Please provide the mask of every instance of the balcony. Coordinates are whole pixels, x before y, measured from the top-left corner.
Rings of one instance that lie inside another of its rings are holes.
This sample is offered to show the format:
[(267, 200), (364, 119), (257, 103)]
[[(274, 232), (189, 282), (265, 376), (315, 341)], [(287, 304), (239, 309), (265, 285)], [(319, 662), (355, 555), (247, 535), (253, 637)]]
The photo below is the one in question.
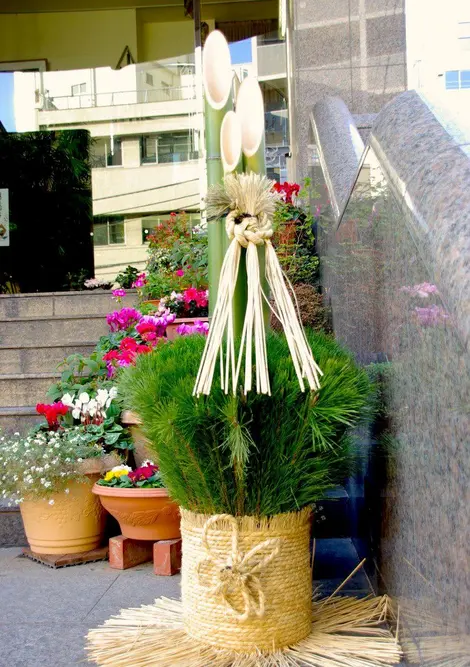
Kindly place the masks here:
[(186, 162), (176, 162), (160, 164), (149, 164), (131, 168), (125, 167), (96, 168), (92, 170), (93, 215), (131, 215), (141, 213), (151, 213), (173, 209), (181, 209), (198, 208), (200, 204), (199, 167), (199, 159)]
[(40, 127), (62, 127), (84, 125), (91, 123), (118, 120), (127, 120), (140, 119), (163, 116), (186, 115), (196, 112), (195, 86), (190, 86), (140, 90), (134, 90), (50, 97), (43, 95), (38, 110), (38, 121)]

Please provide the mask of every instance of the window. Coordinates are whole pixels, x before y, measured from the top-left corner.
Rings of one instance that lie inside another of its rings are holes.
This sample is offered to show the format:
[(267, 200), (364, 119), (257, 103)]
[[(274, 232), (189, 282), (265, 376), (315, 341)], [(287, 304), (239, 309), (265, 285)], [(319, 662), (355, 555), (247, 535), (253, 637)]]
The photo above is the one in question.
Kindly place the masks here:
[(71, 88), (71, 92), (72, 96), (78, 96), (78, 95), (86, 93), (86, 83), (79, 83), (81, 84), (72, 85)]
[(94, 139), (92, 145), (90, 156), (90, 160), (92, 168), (99, 168), (122, 165), (122, 138), (113, 136), (115, 137), (99, 137)]
[(161, 163), (184, 162), (198, 158), (198, 152), (195, 150), (192, 133), (187, 131), (185, 132), (165, 133), (158, 135), (154, 134), (150, 135), (144, 135), (141, 139), (141, 161), (143, 164), (152, 163)]
[[(161, 213), (149, 215), (142, 219), (142, 244), (148, 243), (147, 239), (148, 235), (152, 233), (152, 230), (163, 222), (169, 220), (171, 212)], [(186, 212), (189, 228), (191, 230), (196, 226), (201, 224), (201, 216), (200, 212)]]
[(110, 137), (108, 149), (107, 154), (107, 166), (117, 166), (122, 165), (122, 139), (119, 137), (114, 137)]
[(154, 85), (154, 81), (153, 77), (150, 73), (146, 72), (145, 77), (145, 81), (147, 85), (152, 86)]
[(100, 246), (121, 244), (125, 244), (125, 239), (124, 220), (123, 216), (110, 216), (108, 217), (95, 217), (93, 227), (93, 241), (95, 246)]
[(157, 161), (157, 152), (158, 136), (154, 134), (155, 135), (146, 135), (141, 138), (141, 164), (156, 163)]
[(460, 87), (463, 89), (469, 89), (470, 87), (470, 70), (462, 70), (460, 73)]
[(470, 89), (470, 70), (455, 70), (453, 71), (447, 71), (445, 74), (445, 86), (447, 90), (458, 89)]
[(191, 132), (178, 132), (174, 133), (165, 133), (160, 135), (158, 143), (158, 163), (185, 162), (193, 159), (197, 159), (198, 155), (194, 148)]

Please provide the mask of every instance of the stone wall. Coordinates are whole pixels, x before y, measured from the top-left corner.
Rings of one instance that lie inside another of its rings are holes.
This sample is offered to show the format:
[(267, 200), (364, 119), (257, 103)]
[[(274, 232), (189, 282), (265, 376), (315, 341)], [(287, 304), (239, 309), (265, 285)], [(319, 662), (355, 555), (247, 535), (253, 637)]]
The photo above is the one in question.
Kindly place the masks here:
[(358, 457), (358, 473), (351, 482), (354, 539), (360, 553), (369, 557), (369, 569), (377, 588), (388, 591), (400, 608), (401, 636), (408, 664), (435, 666), (464, 664), (469, 655), (470, 583), (469, 445), (470, 423), (470, 304), (469, 300), (470, 274), (470, 137), (462, 137), (440, 122), (438, 111), (431, 102), (413, 91), (401, 95), (380, 113), (373, 127), (360, 172), (339, 226), (326, 208), (321, 218), (324, 289), (331, 302), (335, 335), (349, 346), (360, 361), (369, 367), (382, 386), (378, 421)]
[(288, 70), (291, 106), (291, 142), (293, 162), (293, 172), (298, 180), (306, 176), (310, 160), (308, 117), (314, 103), (328, 95), (335, 95), (342, 98), (353, 114), (367, 114), (380, 111), (386, 103), (406, 88), (406, 50), (404, 0), (294, 0), (290, 0), (287, 25), (287, 40), (289, 51), (289, 63)]

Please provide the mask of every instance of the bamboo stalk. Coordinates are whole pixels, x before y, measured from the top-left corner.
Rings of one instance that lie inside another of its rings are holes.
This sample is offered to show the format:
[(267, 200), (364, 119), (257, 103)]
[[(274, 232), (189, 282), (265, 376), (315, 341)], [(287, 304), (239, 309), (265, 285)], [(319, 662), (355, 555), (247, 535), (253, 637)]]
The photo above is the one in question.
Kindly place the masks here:
[[(242, 139), (241, 128), (239, 118), (235, 112), (229, 111), (225, 116), (221, 128), (221, 153), (223, 166), (225, 175), (236, 172), (239, 173), (243, 171)], [(246, 251), (243, 247), (241, 251), (239, 270), (236, 286), (234, 293), (233, 308), (233, 324), (234, 338), (236, 339), (240, 337), (242, 333), (248, 295), (247, 290)], [(224, 254), (229, 245), (229, 239), (224, 232), (223, 247)]]
[[(232, 75), (230, 53), (227, 41), (221, 32), (213, 31), (208, 36), (203, 53), (203, 80), (205, 95), (205, 132), (207, 175), (207, 185), (209, 186), (222, 182), (224, 174), (221, 158), (220, 134), (222, 124), (225, 114), (233, 108), (232, 91)], [(225, 231), (223, 221), (219, 220), (208, 223), (208, 242), (209, 306), (211, 314), (216, 302), (220, 271), (222, 265), (225, 245)]]
[[(242, 143), (244, 171), (266, 175), (265, 149), (265, 123), (264, 104), (262, 92), (258, 82), (254, 77), (247, 77), (241, 84), (237, 95), (236, 112), (239, 117), (242, 130)], [(265, 249), (263, 245), (258, 250), (261, 278), (261, 285), (264, 293), (269, 299), (269, 287), (265, 277)], [(268, 304), (264, 302), (263, 307), (265, 326), (269, 326), (270, 312)]]

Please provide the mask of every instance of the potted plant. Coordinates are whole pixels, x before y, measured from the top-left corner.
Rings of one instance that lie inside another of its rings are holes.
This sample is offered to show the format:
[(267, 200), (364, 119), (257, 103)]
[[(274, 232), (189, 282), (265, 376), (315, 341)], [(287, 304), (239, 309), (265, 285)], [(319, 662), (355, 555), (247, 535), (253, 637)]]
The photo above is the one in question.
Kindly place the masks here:
[(167, 338), (171, 340), (177, 335), (190, 332), (189, 327), (193, 327), (197, 323), (208, 323), (208, 303), (209, 297), (208, 290), (191, 287), (179, 292), (173, 291), (169, 296), (165, 296), (159, 300), (158, 314), (169, 313), (175, 316), (174, 321), (168, 324), (167, 331)]
[(134, 470), (127, 466), (118, 466), (113, 468), (93, 486), (93, 492), (99, 497), (104, 508), (119, 521), (122, 534), (126, 537), (141, 540), (162, 540), (180, 537), (180, 518), (178, 506), (170, 500), (167, 490), (164, 486), (158, 466), (149, 461), (145, 461), (143, 465)]
[[(20, 506), (25, 531), (31, 550), (38, 554), (58, 554), (86, 552), (98, 547), (102, 541), (104, 526), (104, 512), (91, 491), (93, 484), (106, 468), (107, 461), (103, 447), (91, 442), (81, 426), (33, 431), (24, 437), (0, 438), (0, 465), (3, 473), (0, 479), (0, 490), (3, 498)], [(58, 405), (56, 410), (64, 410), (64, 406)]]
[[(312, 504), (347, 475), (354, 442), (350, 436), (351, 429), (366, 417), (371, 386), (365, 372), (356, 366), (350, 354), (328, 336), (309, 331), (308, 342), (324, 373), (321, 392), (303, 392), (299, 386), (285, 338), (272, 332), (267, 341), (272, 396), (238, 391), (235, 396), (222, 390), (217, 375), (211, 395), (196, 398), (192, 392), (205, 342), (202, 336), (181, 337), (137, 359), (135, 366), (126, 369), (120, 379), (119, 390), (126, 403), (141, 420), (143, 431), (158, 460), (161, 472), (171, 498), (181, 507), (184, 561), (183, 576), (183, 607), (189, 634), (217, 647), (218, 637), (242, 650), (264, 649), (307, 634), (311, 623), (310, 525)], [(267, 626), (258, 614), (260, 601), (257, 595), (232, 586), (230, 576), (219, 580), (217, 573), (231, 553), (235, 559), (252, 549), (258, 554), (250, 565), (266, 560), (262, 568), (263, 594), (270, 601), (271, 623)], [(207, 635), (208, 624), (217, 626), (219, 634), (215, 638)], [(208, 592), (218, 585), (222, 594), (215, 598)]]

